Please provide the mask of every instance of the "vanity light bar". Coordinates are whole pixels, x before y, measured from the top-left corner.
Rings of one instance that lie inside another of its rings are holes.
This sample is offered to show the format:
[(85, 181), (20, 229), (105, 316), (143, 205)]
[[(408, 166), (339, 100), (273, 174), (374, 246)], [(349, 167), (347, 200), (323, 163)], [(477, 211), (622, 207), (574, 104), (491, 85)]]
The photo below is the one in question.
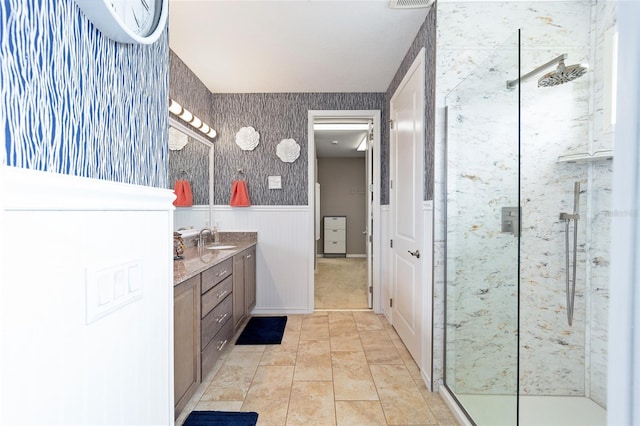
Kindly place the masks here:
[(215, 130), (210, 127), (200, 119), (184, 108), (182, 106), (172, 99), (169, 99), (169, 109), (170, 113), (174, 114), (194, 127), (212, 139), (216, 137), (217, 134)]

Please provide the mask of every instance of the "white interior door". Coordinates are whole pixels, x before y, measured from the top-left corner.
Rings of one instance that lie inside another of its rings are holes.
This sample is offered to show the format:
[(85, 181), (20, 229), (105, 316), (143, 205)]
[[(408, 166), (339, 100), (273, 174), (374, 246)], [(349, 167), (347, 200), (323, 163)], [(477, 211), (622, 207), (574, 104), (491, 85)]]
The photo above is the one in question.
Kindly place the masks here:
[(373, 230), (374, 193), (373, 190), (373, 166), (372, 162), (374, 157), (373, 154), (373, 119), (369, 123), (369, 129), (367, 137), (366, 166), (366, 188), (365, 192), (366, 196), (366, 222), (365, 234), (366, 240), (365, 244), (366, 248), (367, 266), (367, 280), (368, 302), (368, 307), (371, 309), (373, 305)]
[(392, 304), (393, 313), (392, 317), (393, 325), (416, 362), (420, 365), (422, 358), (422, 340), (423, 296), (422, 269), (423, 237), (422, 214), (424, 159), (424, 49), (416, 59), (393, 96), (391, 102), (391, 183), (392, 223), (392, 269), (394, 288)]

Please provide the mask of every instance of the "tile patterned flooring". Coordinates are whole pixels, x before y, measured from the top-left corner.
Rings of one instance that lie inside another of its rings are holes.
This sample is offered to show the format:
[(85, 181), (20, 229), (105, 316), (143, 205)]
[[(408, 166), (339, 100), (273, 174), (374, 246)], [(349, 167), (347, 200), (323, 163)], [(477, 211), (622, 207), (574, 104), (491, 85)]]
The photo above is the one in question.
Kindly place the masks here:
[(309, 315), (289, 315), (282, 345), (233, 346), (224, 351), (213, 370), (203, 382), (176, 422), (180, 426), (191, 410), (252, 411), (259, 412), (258, 425), (457, 425), (456, 421), (439, 394), (429, 392), (422, 380), (417, 366), (394, 330), (383, 317), (366, 310), (362, 311), (319, 311)]

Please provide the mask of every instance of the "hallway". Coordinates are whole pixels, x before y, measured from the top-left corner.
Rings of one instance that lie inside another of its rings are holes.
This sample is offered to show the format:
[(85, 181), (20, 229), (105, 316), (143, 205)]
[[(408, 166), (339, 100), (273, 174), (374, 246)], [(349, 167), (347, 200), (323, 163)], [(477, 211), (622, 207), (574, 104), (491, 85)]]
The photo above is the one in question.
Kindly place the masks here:
[(315, 276), (314, 304), (316, 310), (321, 309), (368, 309), (367, 286), (367, 265), (366, 258), (318, 258)]
[(175, 423), (181, 425), (191, 410), (254, 411), (259, 413), (258, 425), (457, 425), (455, 419), (438, 394), (429, 392), (420, 377), (418, 368), (393, 329), (384, 318), (369, 311), (327, 311), (306, 315), (289, 315), (282, 345), (234, 346), (227, 348), (209, 376), (205, 378), (194, 396)]

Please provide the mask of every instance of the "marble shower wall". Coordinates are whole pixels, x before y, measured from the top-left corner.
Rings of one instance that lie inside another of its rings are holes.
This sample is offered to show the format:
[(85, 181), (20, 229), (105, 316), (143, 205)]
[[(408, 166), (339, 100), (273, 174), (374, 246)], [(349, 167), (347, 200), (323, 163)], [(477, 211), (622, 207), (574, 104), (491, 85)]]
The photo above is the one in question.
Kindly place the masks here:
[(512, 233), (501, 232), (501, 212), (503, 207), (517, 206), (518, 194), (518, 92), (513, 90), (505, 90), (506, 82), (518, 73), (518, 41), (515, 35), (446, 96), (448, 120), (447, 177), (448, 196), (447, 203), (447, 298), (448, 316), (446, 366), (447, 383), (456, 393), (480, 393), (515, 394), (517, 382), (517, 315), (518, 238)]
[[(445, 210), (445, 129), (443, 108), (446, 96), (487, 57), (518, 29), (522, 29), (522, 74), (526, 73), (562, 53), (568, 53), (567, 64), (588, 62), (592, 70), (580, 80), (554, 88), (537, 88), (535, 79), (522, 84), (521, 115), (521, 192), (522, 222), (521, 257), (521, 328), (520, 389), (523, 394), (548, 395), (586, 395), (603, 405), (606, 399), (606, 338), (608, 254), (608, 216), (611, 170), (611, 162), (579, 163), (557, 163), (559, 155), (611, 148), (611, 138), (596, 124), (598, 115), (602, 113), (602, 31), (612, 25), (612, 7), (589, 1), (575, 2), (508, 2), (470, 3), (440, 2), (438, 6), (435, 183), (436, 228), (435, 233), (435, 288), (436, 341), (443, 341)], [(564, 225), (558, 218), (561, 211), (571, 211), (573, 207), (573, 185), (577, 180), (582, 184), (578, 238), (578, 263), (576, 306), (573, 327), (567, 325), (565, 304)], [(472, 363), (462, 363), (463, 354), (450, 354), (457, 359), (455, 377), (458, 391), (501, 393), (503, 385), (484, 380)], [(498, 206), (492, 204), (493, 194), (475, 194), (475, 217), (495, 216)], [(474, 332), (466, 342), (468, 349), (480, 354), (496, 344), (493, 334), (482, 336)], [(474, 132), (476, 139), (483, 134), (490, 140), (493, 129), (490, 121), (475, 123)], [(442, 345), (436, 344), (434, 379), (442, 378)], [(501, 243), (499, 236), (478, 241), (480, 250), (492, 251)], [(475, 301), (486, 311), (505, 308), (478, 297)], [(494, 156), (499, 163), (502, 159), (501, 150), (485, 150), (479, 154)], [(456, 259), (456, 268), (464, 268), (464, 258)], [(483, 330), (497, 329), (498, 324), (487, 324)], [(465, 332), (456, 324), (456, 336)], [(467, 223), (470, 229), (477, 224)], [(509, 333), (503, 339), (511, 340)]]

